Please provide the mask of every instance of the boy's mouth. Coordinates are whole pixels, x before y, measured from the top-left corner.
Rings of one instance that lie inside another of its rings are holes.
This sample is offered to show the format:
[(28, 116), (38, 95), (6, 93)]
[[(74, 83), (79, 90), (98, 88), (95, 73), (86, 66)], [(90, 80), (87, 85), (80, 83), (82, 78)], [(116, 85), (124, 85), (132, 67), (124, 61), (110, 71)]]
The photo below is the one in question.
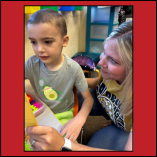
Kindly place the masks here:
[(42, 59), (48, 59), (49, 56), (38, 56)]

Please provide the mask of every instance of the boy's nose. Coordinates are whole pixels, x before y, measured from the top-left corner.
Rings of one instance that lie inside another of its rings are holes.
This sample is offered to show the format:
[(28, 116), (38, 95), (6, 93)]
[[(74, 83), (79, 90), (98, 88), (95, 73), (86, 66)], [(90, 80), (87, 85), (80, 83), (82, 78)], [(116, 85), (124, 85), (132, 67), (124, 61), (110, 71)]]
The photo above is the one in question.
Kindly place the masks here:
[(44, 48), (40, 45), (38, 45), (38, 52), (43, 53), (44, 52)]

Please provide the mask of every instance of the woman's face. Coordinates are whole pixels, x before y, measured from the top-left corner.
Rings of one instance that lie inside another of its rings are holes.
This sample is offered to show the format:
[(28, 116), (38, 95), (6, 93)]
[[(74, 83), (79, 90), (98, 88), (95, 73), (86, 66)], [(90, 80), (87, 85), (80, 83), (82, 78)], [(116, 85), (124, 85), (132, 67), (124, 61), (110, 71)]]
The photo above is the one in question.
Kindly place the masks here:
[(113, 39), (109, 39), (111, 40), (108, 40), (104, 46), (104, 51), (100, 56), (100, 60), (98, 64), (101, 66), (101, 73), (102, 77), (106, 80), (110, 80), (108, 79), (116, 80), (120, 85), (123, 82), (126, 76), (126, 66), (121, 60), (119, 56), (116, 44), (116, 41)]

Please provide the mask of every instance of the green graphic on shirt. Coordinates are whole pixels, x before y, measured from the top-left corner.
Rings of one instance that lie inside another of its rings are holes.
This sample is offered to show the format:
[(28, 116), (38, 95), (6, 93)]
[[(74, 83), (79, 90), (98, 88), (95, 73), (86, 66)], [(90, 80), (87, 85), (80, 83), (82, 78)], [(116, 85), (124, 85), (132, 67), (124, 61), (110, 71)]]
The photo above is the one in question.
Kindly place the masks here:
[(47, 100), (60, 100), (61, 101), (65, 99), (59, 99), (59, 94), (57, 93), (60, 93), (64, 95), (64, 93), (59, 91), (55, 91), (52, 87), (48, 86), (44, 86), (43, 91), (42, 89), (43, 93), (43, 94)]
[(43, 89), (43, 93), (46, 99), (49, 100), (57, 100), (58, 98), (58, 93), (52, 88), (48, 86), (45, 86)]
[[(42, 94), (44, 95), (47, 100), (57, 100), (61, 101), (65, 99), (59, 99), (59, 93), (63, 94), (64, 96), (64, 93), (63, 92), (54, 90), (52, 87), (48, 86), (49, 85), (44, 86), (45, 82), (44, 79), (40, 79), (39, 82), (39, 90), (38, 91)], [(41, 87), (43, 87), (42, 91), (44, 92), (41, 92), (40, 89)]]
[(37, 91), (40, 91), (40, 87), (44, 86), (45, 81), (43, 80), (45, 79), (40, 79), (39, 82), (39, 90)]

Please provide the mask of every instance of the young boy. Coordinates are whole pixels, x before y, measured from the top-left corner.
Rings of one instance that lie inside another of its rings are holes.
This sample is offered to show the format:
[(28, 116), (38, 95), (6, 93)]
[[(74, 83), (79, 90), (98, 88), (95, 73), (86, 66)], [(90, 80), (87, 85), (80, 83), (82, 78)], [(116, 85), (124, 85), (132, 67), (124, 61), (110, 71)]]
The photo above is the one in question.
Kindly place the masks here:
[(33, 14), (28, 20), (27, 27), (27, 31), (30, 42), (31, 41), (32, 45), (35, 55), (30, 57), (25, 63), (25, 79), (29, 79), (32, 86), (39, 96), (39, 98), (45, 102), (53, 112), (55, 114), (63, 112), (68, 112), (72, 109), (74, 104), (74, 100), (73, 87), (75, 86), (81, 93), (84, 99), (83, 105), (81, 109), (77, 115), (72, 119), (65, 124), (62, 128), (61, 135), (66, 134), (65, 138), (68, 138), (73, 141), (76, 140), (82, 127), (85, 122), (88, 115), (92, 107), (93, 99), (88, 89), (88, 86), (83, 72), (79, 64), (78, 64), (70, 58), (62, 54), (62, 48), (67, 46), (69, 39), (67, 35), (67, 29), (65, 20), (62, 15), (57, 12), (50, 9), (41, 9)]

